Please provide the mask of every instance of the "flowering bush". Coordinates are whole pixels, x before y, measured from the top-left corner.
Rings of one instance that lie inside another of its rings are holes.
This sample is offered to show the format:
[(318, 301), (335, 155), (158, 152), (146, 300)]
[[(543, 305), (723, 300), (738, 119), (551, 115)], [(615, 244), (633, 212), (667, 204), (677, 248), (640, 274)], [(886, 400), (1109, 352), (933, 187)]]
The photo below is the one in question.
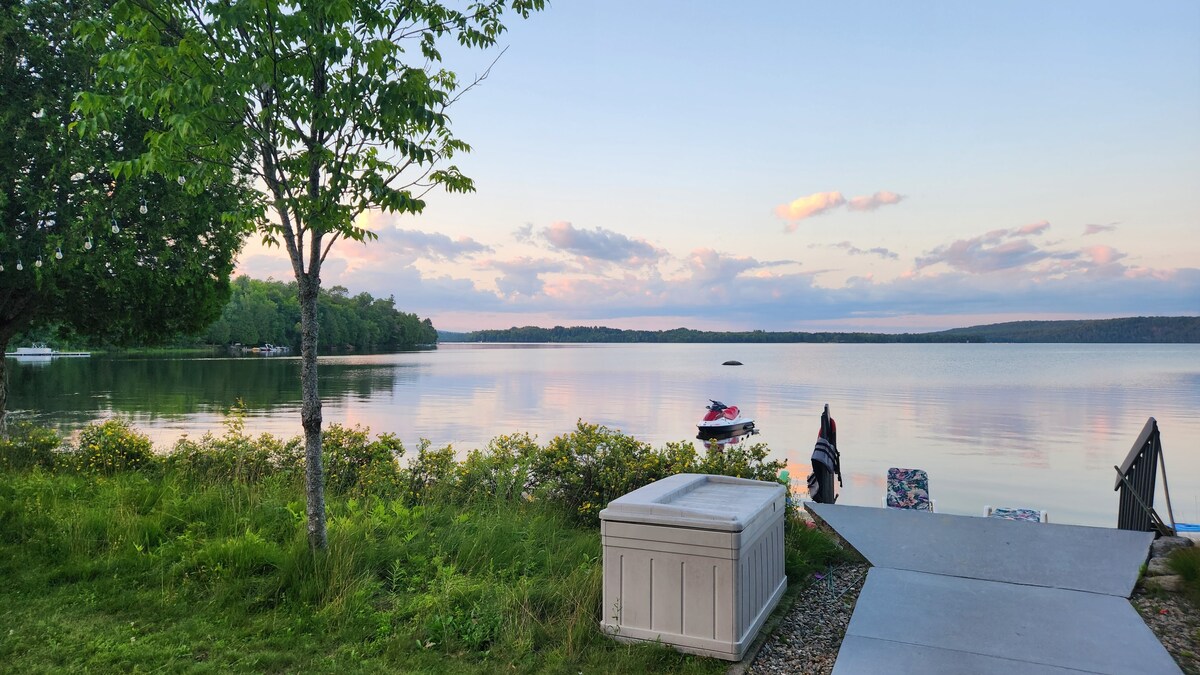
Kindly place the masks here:
[(432, 497), (436, 493), (449, 493), (455, 486), (457, 463), (453, 449), (450, 445), (437, 449), (430, 449), (431, 443), (426, 439), (422, 439), (416, 457), (404, 471), (405, 496), (409, 502), (419, 502)]
[[(601, 510), (612, 500), (650, 483), (678, 473), (706, 473), (774, 481), (785, 463), (767, 460), (769, 450), (765, 444), (710, 446), (701, 457), (692, 442), (668, 443), (658, 450), (618, 430), (579, 421), (573, 431), (555, 438), (543, 447), (527, 434), (499, 436), (459, 461), (451, 445), (435, 449), (422, 438), (415, 457), (405, 466), (402, 461), (406, 448), (393, 434), (381, 434), (372, 441), (368, 428), (331, 425), (323, 432), (323, 459), (326, 489), (331, 493), (405, 500), (409, 505), (439, 499), (458, 501), (517, 500), (536, 497), (561, 506), (579, 523), (594, 524)], [(160, 464), (164, 469), (200, 482), (258, 482), (270, 476), (301, 482), (305, 467), (303, 443), (298, 436), (285, 442), (266, 434), (253, 439), (244, 432), (244, 415), (236, 407), (227, 418), (225, 435), (206, 434), (197, 440), (182, 438)], [(88, 473), (107, 474), (146, 467), (155, 460), (149, 439), (118, 419), (85, 427), (66, 465)], [(28, 428), (23, 436), (0, 439), (0, 469), (52, 464), (57, 437), (53, 432)]]
[(578, 421), (575, 432), (554, 438), (539, 454), (534, 464), (534, 474), (539, 491), (549, 499), (563, 503), (579, 521), (595, 523), (601, 509), (612, 499), (667, 475), (667, 464), (662, 455), (653, 451), (650, 446), (618, 431), (602, 426)]
[(148, 437), (132, 429), (124, 420), (112, 419), (99, 423), (91, 423), (80, 432), (77, 449), (70, 456), (75, 469), (85, 473), (109, 475), (120, 471), (138, 469), (145, 467), (153, 462), (152, 444)]
[(382, 434), (374, 441), (370, 441), (369, 430), (358, 426), (349, 429), (333, 423), (322, 433), (322, 447), (326, 486), (332, 492), (378, 494), (382, 496), (394, 496), (400, 485), (400, 468), (398, 462), (405, 452), (403, 445), (393, 434)]
[(297, 459), (294, 455), (294, 449), (267, 433), (254, 439), (245, 433), (245, 407), (240, 399), (228, 412), (223, 423), (227, 432), (219, 436), (206, 432), (198, 441), (183, 437), (174, 446), (165, 459), (166, 469), (180, 472), (194, 479), (207, 480), (227, 480), (246, 483), (256, 482), (275, 472), (294, 470)]
[(511, 501), (526, 495), (533, 486), (532, 466), (540, 450), (534, 438), (524, 433), (495, 437), (484, 450), (477, 449), (470, 451), (465, 459), (457, 465), (457, 490), (466, 500), (480, 500), (497, 499), (503, 501)]
[(0, 434), (0, 470), (25, 470), (37, 467), (48, 469), (53, 467), (56, 451), (62, 443), (61, 437), (52, 430), (36, 426), (28, 422), (16, 422), (9, 425), (6, 431)]

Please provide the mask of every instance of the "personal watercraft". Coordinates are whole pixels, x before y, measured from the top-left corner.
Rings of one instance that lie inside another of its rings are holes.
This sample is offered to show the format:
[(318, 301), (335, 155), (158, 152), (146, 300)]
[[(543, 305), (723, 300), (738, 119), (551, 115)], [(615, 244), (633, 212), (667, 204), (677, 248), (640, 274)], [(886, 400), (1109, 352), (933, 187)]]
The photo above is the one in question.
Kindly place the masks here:
[(710, 405), (706, 407), (706, 413), (698, 426), (699, 433), (697, 438), (704, 440), (730, 438), (756, 433), (754, 420), (743, 416), (737, 406), (728, 406), (718, 401), (710, 399)]

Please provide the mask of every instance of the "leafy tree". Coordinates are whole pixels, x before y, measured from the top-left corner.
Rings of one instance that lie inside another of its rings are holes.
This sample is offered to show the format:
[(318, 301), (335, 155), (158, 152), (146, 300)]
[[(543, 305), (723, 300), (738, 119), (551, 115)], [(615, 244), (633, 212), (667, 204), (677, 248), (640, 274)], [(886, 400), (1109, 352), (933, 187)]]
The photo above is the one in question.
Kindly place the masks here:
[[(106, 165), (144, 151), (143, 138), (149, 124), (143, 119), (112, 115), (105, 134), (82, 140), (68, 129), (75, 118), (70, 106), (77, 92), (95, 88), (94, 71), (108, 38), (100, 34), (90, 45), (73, 38), (72, 23), (105, 13), (105, 3), (91, 0), (0, 0), (0, 129), (0, 289), (0, 352), (18, 331), (54, 328), (84, 334), (115, 343), (159, 341), (206, 326), (220, 311), (227, 298), (232, 258), (248, 230), (239, 214), (239, 190), (231, 182), (214, 182), (199, 200), (181, 183), (154, 177), (114, 179)], [(0, 358), (0, 425), (5, 418), (7, 399), (4, 359)]]
[(106, 116), (131, 108), (164, 122), (150, 137), (149, 150), (137, 159), (116, 165), (117, 175), (160, 174), (204, 181), (234, 175), (252, 177), (266, 187), (261, 202), (276, 218), (261, 229), (265, 240), (285, 247), (296, 279), (302, 326), (302, 423), (305, 438), (308, 535), (314, 549), (327, 546), (321, 454), (321, 407), (317, 385), (318, 296), (322, 263), (338, 239), (367, 240), (375, 235), (355, 225), (355, 217), (371, 208), (410, 214), (423, 210), (423, 192), (437, 185), (452, 193), (472, 190), (472, 182), (446, 161), (469, 146), (452, 135), (445, 110), (465, 91), (454, 74), (441, 66), (440, 43), (451, 39), (468, 48), (492, 47), (505, 28), (501, 20), (509, 9), (522, 17), (542, 8), (546, 0), (481, 0), (459, 11), (434, 0), (399, 0), (382, 4), (373, 0), (117, 0), (107, 22), (98, 22), (85, 32), (92, 37), (114, 31), (128, 43), (102, 60), (107, 80), (125, 86), (120, 95), (88, 94), (77, 99), (89, 131), (104, 130)]

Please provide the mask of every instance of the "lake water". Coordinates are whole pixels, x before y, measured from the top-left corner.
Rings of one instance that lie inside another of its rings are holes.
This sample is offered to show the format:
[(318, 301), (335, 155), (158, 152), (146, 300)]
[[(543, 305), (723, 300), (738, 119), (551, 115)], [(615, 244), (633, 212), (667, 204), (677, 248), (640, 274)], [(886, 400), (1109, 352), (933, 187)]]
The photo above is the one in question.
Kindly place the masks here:
[[(1114, 526), (1117, 506), (1113, 465), (1121, 462), (1150, 415), (1159, 420), (1176, 520), (1200, 523), (1200, 345), (732, 345), (445, 345), (432, 352), (322, 357), (320, 383), (325, 420), (395, 433), (412, 449), (421, 437), (466, 452), (501, 434), (525, 430), (544, 441), (571, 430), (579, 419), (616, 428), (654, 445), (691, 438), (709, 397), (739, 406), (756, 420), (761, 433), (750, 440), (765, 443), (802, 479), (806, 474), (823, 404), (828, 403), (837, 422), (845, 483), (839, 503), (879, 505), (888, 466), (925, 468), (939, 512), (975, 515), (987, 504), (1048, 508), (1052, 522)], [(247, 429), (287, 436), (299, 435), (299, 363), (296, 357), (243, 357), (239, 358), (113, 358), (57, 359), (48, 364), (23, 364), (10, 359), (9, 409), (69, 432), (109, 415), (126, 418), (164, 447), (181, 436), (219, 430), (224, 410), (241, 398), (248, 409)], [(740, 368), (720, 365), (731, 358), (745, 363)], [(1156, 506), (1166, 518), (1166, 504), (1160, 493)]]

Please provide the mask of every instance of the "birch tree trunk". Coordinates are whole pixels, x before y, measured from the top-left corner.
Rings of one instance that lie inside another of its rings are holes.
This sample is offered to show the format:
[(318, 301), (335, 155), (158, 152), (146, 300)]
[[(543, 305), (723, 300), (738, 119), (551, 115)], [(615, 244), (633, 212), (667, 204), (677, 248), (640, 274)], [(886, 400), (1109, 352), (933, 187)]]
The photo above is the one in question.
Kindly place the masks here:
[(318, 366), (317, 362), (318, 328), (317, 304), (320, 282), (318, 275), (305, 274), (300, 276), (298, 284), (301, 315), (301, 354), (302, 424), (304, 432), (306, 479), (307, 527), (310, 549), (326, 549), (327, 541), (321, 434), (322, 414), (318, 388)]

